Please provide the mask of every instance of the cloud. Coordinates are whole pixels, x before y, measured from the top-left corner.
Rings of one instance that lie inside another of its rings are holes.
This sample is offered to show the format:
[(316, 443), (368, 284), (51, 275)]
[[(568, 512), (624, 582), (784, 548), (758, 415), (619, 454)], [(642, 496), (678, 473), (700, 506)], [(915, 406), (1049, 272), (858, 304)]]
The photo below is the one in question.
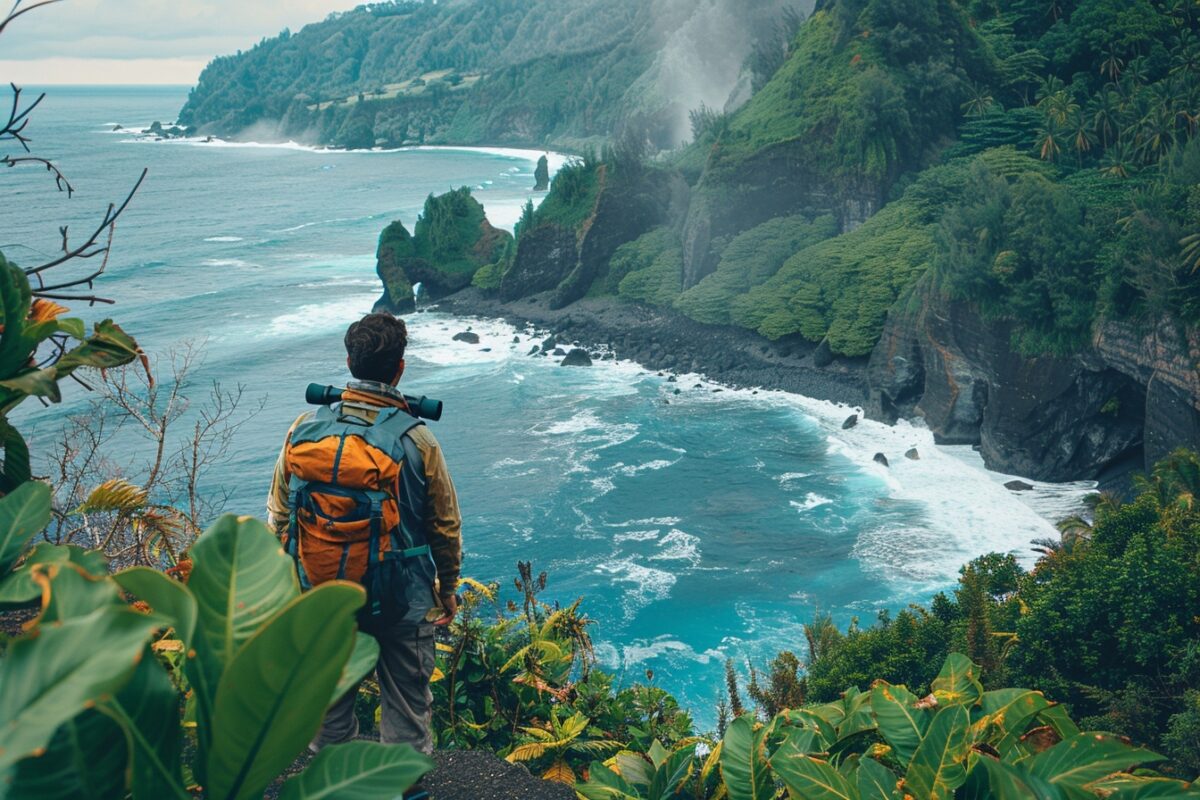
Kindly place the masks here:
[[(0, 39), (0, 63), (52, 59), (56, 70), (66, 69), (76, 58), (79, 67), (129, 69), (115, 65), (115, 61), (151, 59), (206, 61), (215, 56), (248, 48), (265, 36), (273, 36), (287, 26), (295, 30), (308, 23), (321, 20), (331, 12), (349, 10), (363, 0), (89, 0), (65, 0), (61, 3), (33, 11), (14, 22)], [(90, 74), (85, 70), (77, 73), (81, 83)], [(6, 73), (0, 72), (0, 79), (9, 80)]]

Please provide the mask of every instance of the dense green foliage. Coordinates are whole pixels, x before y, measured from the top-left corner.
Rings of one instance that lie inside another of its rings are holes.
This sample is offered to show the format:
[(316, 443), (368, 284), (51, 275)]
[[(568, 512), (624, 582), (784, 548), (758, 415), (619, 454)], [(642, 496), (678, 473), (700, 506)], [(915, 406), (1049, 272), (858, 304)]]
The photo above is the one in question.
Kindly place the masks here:
[(498, 585), (464, 581), (465, 604), (459, 618), (450, 626), (450, 642), (439, 646), (438, 670), (434, 685), (434, 732), (439, 748), (486, 748), (515, 761), (521, 761), (552, 779), (570, 782), (597, 756), (608, 756), (625, 747), (646, 749), (657, 739), (673, 746), (692, 734), (693, 722), (665, 691), (651, 685), (623, 685), (613, 676), (596, 668), (589, 632), (592, 623), (580, 610), (578, 602), (566, 607), (548, 604), (537, 597), (546, 587), (546, 574), (535, 576), (529, 563), (520, 563), (517, 601), (499, 602)]
[(840, 0), (817, 12), (801, 30), (793, 53), (776, 75), (731, 119), (710, 157), (709, 172), (721, 174), (736, 168), (739, 161), (766, 148), (789, 142), (804, 142), (797, 155), (806, 170), (856, 186), (865, 181), (875, 185), (886, 185), (933, 154), (931, 148), (953, 131), (969, 80), (987, 80), (995, 68), (992, 54), (968, 24), (964, 11), (952, 0), (918, 3), (889, 0)]
[(984, 691), (978, 666), (957, 652), (948, 656), (923, 699), (902, 686), (878, 680), (865, 692), (851, 687), (837, 700), (822, 705), (782, 710), (764, 723), (751, 714), (736, 719), (702, 762), (693, 743), (671, 750), (656, 742), (646, 753), (628, 752), (591, 766), (588, 780), (576, 788), (586, 800), (665, 800), (669, 798), (773, 800), (785, 789), (788, 797), (851, 800), (993, 798), (997, 800), (1089, 798), (1198, 797), (1200, 789), (1142, 770), (1130, 775), (1131, 769), (1163, 760), (1161, 756), (1103, 732), (1081, 732), (1062, 707), (1048, 701), (1041, 693), (1016, 687)]
[[(663, 57), (674, 33), (697, 17), (714, 11), (676, 0), (475, 0), (440, 3), (398, 0), (369, 4), (261, 42), (248, 51), (215, 59), (204, 71), (179, 118), (227, 134), (266, 132), (352, 147), (439, 141), (459, 143), (578, 143), (606, 138), (625, 126), (638, 127), (663, 147), (676, 146), (684, 136), (680, 125), (688, 110), (680, 105), (679, 53)], [(720, 0), (712, 6), (748, 32), (774, 32), (780, 6), (777, 0)], [(684, 41), (686, 63), (726, 62), (733, 73), (749, 35), (730, 32), (730, 43), (700, 52)], [(735, 74), (722, 81), (733, 86)]]
[(675, 302), (675, 307), (688, 316), (702, 322), (716, 324), (739, 324), (751, 328), (744, 313), (735, 320), (730, 306), (733, 299), (748, 292), (773, 277), (790, 257), (838, 232), (833, 216), (825, 215), (813, 220), (801, 216), (783, 217), (772, 219), (737, 236), (721, 249), (720, 261), (715, 271), (682, 294)]
[[(190, 785), (203, 786), (205, 797), (238, 800), (259, 796), (293, 761), (315, 735), (327, 706), (374, 665), (379, 648), (372, 638), (356, 633), (354, 611), (364, 603), (365, 593), (357, 584), (329, 583), (301, 596), (291, 560), (264, 524), (227, 515), (193, 544), (186, 584), (155, 570), (138, 566), (110, 576), (103, 559), (39, 561), (49, 553), (40, 547), (0, 587), (30, 579), (39, 586), (40, 611), (30, 632), (9, 642), (0, 664), (4, 701), (0, 706), (0, 769), (6, 770), (6, 797), (191, 797)], [(330, 748), (282, 789), (281, 797), (293, 798), (337, 791), (349, 793), (408, 787), (433, 765), (410, 747), (358, 742)], [(27, 543), (50, 519), (50, 493), (44, 485), (31, 482), (0, 500), (0, 521), (5, 542)], [(144, 602), (134, 608), (121, 598), (122, 591)], [(189, 778), (184, 780), (184, 753), (192, 753)]]
[(1104, 497), (1096, 508), (1094, 526), (1075, 518), (1064, 523), (1062, 540), (1043, 543), (1044, 556), (1031, 573), (1020, 570), (1012, 556), (989, 556), (966, 565), (954, 596), (937, 595), (929, 609), (914, 608), (881, 617), (875, 626), (840, 635), (827, 622), (810, 628), (812, 647), (807, 683), (811, 699), (836, 698), (844, 687), (874, 675), (925, 687), (934, 677), (930, 666), (955, 649), (967, 652), (984, 667), (982, 679), (987, 687), (1025, 682), (1070, 705), (1087, 726), (1114, 731), (1164, 750), (1181, 774), (1191, 777), (1200, 772), (1194, 744), (1200, 734), (1194, 699), (1200, 688), (1200, 541), (1200, 456), (1181, 451), (1157, 466), (1138, 497), (1126, 503)]

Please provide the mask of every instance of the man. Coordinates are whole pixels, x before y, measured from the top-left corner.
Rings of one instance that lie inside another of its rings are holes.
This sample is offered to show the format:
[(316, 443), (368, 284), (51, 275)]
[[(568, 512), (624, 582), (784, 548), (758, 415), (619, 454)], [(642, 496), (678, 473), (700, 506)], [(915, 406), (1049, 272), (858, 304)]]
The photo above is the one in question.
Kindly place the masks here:
[[(457, 611), (456, 590), (461, 562), (461, 519), (455, 491), (441, 450), (432, 433), (412, 416), (402, 394), (395, 387), (404, 373), (407, 330), (403, 321), (386, 314), (370, 314), (350, 326), (344, 339), (352, 379), (337, 406), (303, 414), (291, 428), (277, 463), (268, 503), (269, 521), (293, 556), (304, 588), (338, 578), (363, 582), (368, 591), (368, 604), (360, 614), (360, 627), (380, 642), (377, 670), (381, 692), (381, 741), (407, 744), (424, 753), (432, 752), (430, 683), (435, 659), (434, 626), (450, 624)], [(357, 735), (356, 686), (330, 708), (312, 750), (351, 740)]]

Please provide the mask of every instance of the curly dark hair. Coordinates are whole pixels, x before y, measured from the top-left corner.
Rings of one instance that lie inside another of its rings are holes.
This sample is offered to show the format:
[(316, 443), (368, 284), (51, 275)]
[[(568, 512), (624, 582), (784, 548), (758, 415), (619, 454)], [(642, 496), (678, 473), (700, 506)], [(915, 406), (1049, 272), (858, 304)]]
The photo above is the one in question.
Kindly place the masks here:
[(371, 313), (349, 326), (344, 339), (350, 372), (357, 379), (390, 383), (396, 376), (400, 362), (404, 357), (408, 341), (407, 327), (403, 320), (386, 313)]

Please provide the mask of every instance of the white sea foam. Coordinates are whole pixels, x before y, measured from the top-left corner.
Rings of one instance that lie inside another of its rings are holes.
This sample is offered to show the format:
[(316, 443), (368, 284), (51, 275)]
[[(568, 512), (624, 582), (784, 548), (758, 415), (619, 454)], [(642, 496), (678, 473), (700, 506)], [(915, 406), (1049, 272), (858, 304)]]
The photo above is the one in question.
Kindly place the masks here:
[(630, 541), (634, 542), (647, 541), (656, 541), (661, 534), (661, 529), (650, 529), (646, 530), (631, 530), (622, 532), (613, 536), (613, 541), (617, 543)]
[(654, 560), (682, 560), (687, 561), (693, 566), (698, 565), (700, 561), (699, 544), (700, 540), (695, 536), (678, 529), (673, 529), (657, 543), (661, 551), (650, 558)]
[(304, 223), (290, 227), (275, 231), (270, 231), (273, 233), (290, 233), (302, 230), (311, 227), (322, 225), (339, 223), (344, 222), (355, 221), (355, 218), (332, 218), (323, 220), (315, 221)]
[(673, 461), (660, 459), (636, 465), (618, 464), (613, 468), (622, 475), (631, 477), (646, 471), (656, 471), (664, 469), (678, 463), (678, 459)]
[(271, 320), (267, 328), (267, 334), (273, 336), (303, 334), (342, 328), (369, 312), (377, 298), (376, 294), (366, 295), (361, 294), (344, 297), (325, 303), (304, 305), (293, 311), (277, 316)]
[(216, 243), (231, 243), (244, 241), (244, 237), (232, 236), (216, 236), (214, 237), (209, 237), (204, 239), (205, 242)]
[(780, 484), (785, 484), (806, 478), (811, 477), (811, 473), (795, 472), (789, 472), (776, 477)]
[(673, 660), (681, 659), (701, 664), (724, 661), (725, 655), (718, 650), (710, 649), (699, 652), (685, 643), (665, 635), (649, 640), (638, 640), (624, 646), (621, 651), (623, 667), (631, 667), (645, 662), (663, 657), (667, 657)]
[(801, 511), (805, 511), (833, 503), (833, 499), (811, 492), (806, 495), (804, 502), (793, 501), (789, 501), (791, 506)]
[(666, 599), (677, 581), (676, 575), (666, 570), (656, 569), (640, 564), (631, 559), (620, 559), (596, 565), (593, 570), (596, 574), (608, 576), (613, 584), (631, 584), (630, 588), (623, 585), (621, 591), (616, 593), (621, 599), (626, 618), (632, 618), (639, 610), (656, 601)]

